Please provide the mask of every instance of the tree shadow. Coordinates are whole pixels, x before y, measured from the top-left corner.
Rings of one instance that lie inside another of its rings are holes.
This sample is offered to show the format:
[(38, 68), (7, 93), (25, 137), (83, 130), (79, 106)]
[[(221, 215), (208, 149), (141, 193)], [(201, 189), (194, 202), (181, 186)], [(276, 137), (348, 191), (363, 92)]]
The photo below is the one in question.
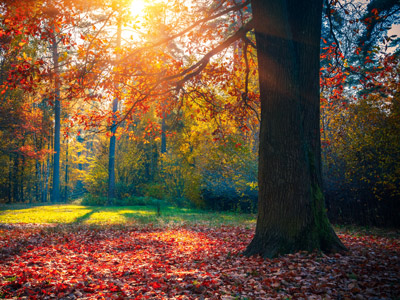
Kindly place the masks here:
[(121, 215), (129, 221), (133, 222), (134, 221), (138, 223), (147, 223), (157, 217), (157, 213), (155, 210), (154, 213), (148, 214), (143, 214), (136, 212), (129, 212), (121, 213)]
[(77, 217), (73, 223), (76, 224), (81, 224), (90, 219), (91, 216), (95, 213), (100, 211), (100, 208), (96, 208), (94, 209), (93, 209), (87, 213), (79, 217)]

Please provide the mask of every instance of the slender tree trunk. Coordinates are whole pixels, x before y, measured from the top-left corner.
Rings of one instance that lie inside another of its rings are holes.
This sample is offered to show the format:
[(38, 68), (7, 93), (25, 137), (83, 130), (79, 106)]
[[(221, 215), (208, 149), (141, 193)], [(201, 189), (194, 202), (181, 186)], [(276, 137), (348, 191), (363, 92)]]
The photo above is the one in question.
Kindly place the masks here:
[(8, 203), (12, 203), (12, 156), (13, 155), (9, 154), (9, 162), (8, 167), (9, 165), (8, 188)]
[[(111, 133), (109, 149), (109, 168), (108, 189), (108, 202), (109, 206), (112, 202), (112, 199), (115, 198), (115, 163), (116, 141), (116, 136), (115, 136), (117, 125), (116, 127), (115, 121), (112, 122), (114, 123), (111, 127)], [(118, 100), (116, 97), (113, 101), (113, 112), (114, 114), (117, 110), (118, 104)]]
[(68, 191), (69, 173), (69, 156), (68, 158), (69, 152), (69, 141), (67, 137), (66, 144), (66, 151), (65, 168), (65, 179), (64, 177), (65, 182), (64, 197), (64, 201), (67, 202), (68, 200)]
[[(115, 136), (117, 128), (115, 113), (117, 112), (118, 108), (118, 102), (119, 100), (116, 96), (113, 101), (112, 107), (113, 115), (113, 123), (111, 127), (111, 133), (109, 151), (109, 169), (108, 192), (108, 204), (111, 205), (112, 203), (112, 199), (115, 198), (115, 163), (116, 141), (116, 136)], [(121, 44), (121, 20), (118, 20), (117, 37), (117, 47), (119, 48)]]
[(163, 109), (162, 117), (161, 130), (161, 154), (163, 154), (167, 152), (167, 148), (166, 133), (166, 116), (165, 109)]
[[(83, 148), (81, 144), (86, 140), (80, 136), (78, 136), (77, 138), (77, 142), (81, 145), (78, 146), (79, 150), (77, 153), (78, 161), (79, 161), (78, 166), (78, 170), (80, 171), (84, 170), (83, 169), (83, 165), (81, 162), (82, 150)], [(74, 194), (80, 196), (83, 192), (83, 183), (81, 179), (82, 178), (78, 178), (74, 191)], [(79, 172), (81, 173), (83, 172)]]
[(41, 167), (40, 171), (42, 175), (41, 177), (42, 179), (40, 185), (41, 202), (45, 202), (45, 195), (44, 197), (45, 191), (45, 180), (46, 182), (45, 175), (45, 170), (46, 162), (45, 159), (41, 165)]
[[(20, 202), (24, 202), (25, 201), (24, 196), (25, 196), (24, 191), (25, 182), (24, 178), (25, 168), (25, 158), (22, 154), (21, 157), (21, 164), (20, 181), (19, 185), (20, 187), (20, 192), (19, 199), (20, 197)], [(23, 141), (23, 145), (25, 144)]]
[(311, 251), (315, 249), (320, 249), (327, 252), (345, 249), (330, 225), (326, 215), (322, 190), (321, 174), (319, 116), (319, 49), (322, 12), (322, 0), (252, 0), (252, 6), (256, 37), (259, 69), (261, 108), (260, 142), (259, 155), (259, 192), (258, 215), (255, 236), (245, 251), (246, 255), (260, 255), (264, 257), (272, 257), (282, 254), (303, 250)]
[[(35, 164), (35, 174), (36, 180), (34, 180), (35, 184), (35, 202), (39, 202), (40, 197), (39, 192), (39, 186), (41, 182), (40, 162), (36, 157)], [(37, 149), (41, 149), (41, 147), (39, 148), (38, 145), (38, 140), (36, 135), (34, 132), (34, 142)]]
[[(43, 166), (46, 166), (44, 170), (42, 170), (46, 172), (45, 173), (43, 177), (42, 200), (42, 202), (47, 202), (48, 190), (48, 184), (50, 172), (50, 155), (48, 155), (47, 158), (47, 164)], [(48, 144), (48, 149), (50, 149), (50, 144)]]
[(34, 193), (32, 191), (33, 188), (32, 187), (33, 184), (31, 178), (30, 179), (27, 183), (26, 186), (25, 199), (27, 196), (27, 202), (29, 203), (33, 203), (35, 202), (34, 197), (33, 199)]
[(35, 163), (36, 172), (35, 189), (35, 196), (36, 202), (39, 202), (40, 200), (40, 193), (39, 189), (41, 182), (41, 181), (40, 163), (38, 159), (36, 159), (36, 165)]
[(19, 189), (18, 182), (19, 164), (19, 155), (18, 153), (14, 156), (13, 173), (12, 185), (13, 187), (13, 198), (14, 202), (19, 202)]
[(52, 48), (52, 53), (54, 72), (54, 81), (55, 85), (54, 90), (54, 104), (55, 116), (54, 139), (54, 143), (53, 166), (53, 183), (52, 198), (52, 202), (60, 202), (60, 144), (61, 114), (60, 95), (59, 60), (59, 56), (57, 43), (54, 26), (53, 25)]
[(159, 153), (157, 147), (157, 145), (155, 141), (153, 141), (151, 152), (151, 180), (159, 180), (162, 167), (158, 165), (161, 160), (159, 158)]

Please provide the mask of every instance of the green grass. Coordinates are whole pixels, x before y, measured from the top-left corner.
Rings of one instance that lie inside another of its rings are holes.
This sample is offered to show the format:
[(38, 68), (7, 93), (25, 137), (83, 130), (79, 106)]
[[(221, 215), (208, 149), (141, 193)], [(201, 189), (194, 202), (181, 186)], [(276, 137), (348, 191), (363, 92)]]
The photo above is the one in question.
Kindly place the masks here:
[(242, 214), (227, 212), (209, 212), (195, 209), (181, 208), (166, 206), (161, 207), (161, 215), (158, 216), (155, 206), (114, 206), (110, 207), (96, 206), (86, 206), (74, 204), (65, 204), (63, 205), (42, 205), (38, 206), (24, 205), (4, 205), (0, 207), (0, 223), (36, 223), (41, 224), (48, 223), (71, 224), (147, 224), (151, 223), (155, 225), (182, 224), (202, 224), (211, 226), (228, 225), (250, 225), (255, 224), (255, 216), (250, 214)]

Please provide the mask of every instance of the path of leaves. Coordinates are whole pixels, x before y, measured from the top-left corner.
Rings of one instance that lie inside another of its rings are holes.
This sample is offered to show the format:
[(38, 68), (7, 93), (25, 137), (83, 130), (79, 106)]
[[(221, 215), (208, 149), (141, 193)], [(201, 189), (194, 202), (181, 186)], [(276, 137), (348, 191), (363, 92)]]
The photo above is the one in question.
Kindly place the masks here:
[(342, 240), (350, 250), (346, 255), (329, 255), (298, 253), (271, 260), (265, 260), (256, 257), (246, 258), (240, 255), (252, 237), (253, 229), (238, 227), (211, 228), (199, 226), (162, 229), (149, 226), (144, 228), (132, 228), (69, 226), (0, 225), (0, 296), (5, 298), (24, 299), (273, 299), (393, 299), (400, 297), (400, 240), (362, 235), (339, 234)]

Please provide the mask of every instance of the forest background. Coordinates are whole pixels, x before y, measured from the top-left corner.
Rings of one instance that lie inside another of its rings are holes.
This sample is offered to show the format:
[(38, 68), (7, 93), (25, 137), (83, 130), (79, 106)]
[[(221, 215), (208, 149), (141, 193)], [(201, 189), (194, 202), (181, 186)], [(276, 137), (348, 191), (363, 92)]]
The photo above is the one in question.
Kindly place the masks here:
[[(67, 202), (83, 196), (83, 205), (149, 205), (157, 201), (183, 207), (195, 207), (222, 211), (257, 212), (257, 177), (260, 106), (254, 32), (245, 28), (251, 17), (250, 2), (236, 1), (150, 2), (139, 12), (139, 5), (126, 1), (60, 1), (24, 1), (24, 5), (17, 5), (12, 1), (4, 1), (1, 7), (0, 42), (0, 201), (4, 203), (28, 203)], [(321, 92), (321, 139), (325, 197), (329, 216), (332, 222), (371, 225), (399, 226), (400, 170), (400, 131), (399, 38), (394, 31), (398, 26), (400, 8), (396, 1), (374, 1), (357, 3), (331, 0), (324, 3), (321, 48), (320, 88)]]

